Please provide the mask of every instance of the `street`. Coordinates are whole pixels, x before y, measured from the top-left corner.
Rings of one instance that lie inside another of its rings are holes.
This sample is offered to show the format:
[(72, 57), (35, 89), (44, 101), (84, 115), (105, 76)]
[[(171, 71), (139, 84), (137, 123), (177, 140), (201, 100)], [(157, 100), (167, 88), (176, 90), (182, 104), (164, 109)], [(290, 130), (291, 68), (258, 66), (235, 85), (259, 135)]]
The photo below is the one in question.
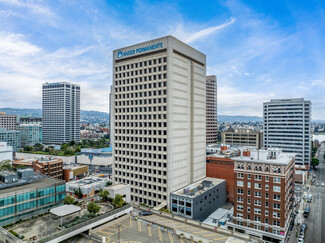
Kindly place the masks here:
[[(305, 223), (307, 224), (307, 230), (305, 236), (305, 242), (312, 243), (314, 242), (317, 243), (325, 242), (325, 187), (316, 187), (316, 184), (315, 184), (310, 187), (310, 192), (313, 196), (312, 204), (310, 203), (311, 210), (308, 218), (305, 219)], [(325, 161), (323, 157), (325, 149), (324, 143), (321, 148), (317, 151), (319, 162), (318, 170), (310, 172), (312, 174), (316, 174), (316, 183), (321, 184), (323, 181), (325, 184)]]

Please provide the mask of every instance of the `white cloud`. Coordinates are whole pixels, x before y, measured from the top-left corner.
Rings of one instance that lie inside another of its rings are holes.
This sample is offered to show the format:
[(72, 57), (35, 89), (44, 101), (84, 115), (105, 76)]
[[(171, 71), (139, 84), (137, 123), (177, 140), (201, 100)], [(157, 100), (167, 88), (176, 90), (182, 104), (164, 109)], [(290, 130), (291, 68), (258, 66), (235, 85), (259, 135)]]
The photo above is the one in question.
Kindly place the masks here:
[(0, 3), (2, 3), (13, 6), (27, 9), (32, 13), (45, 16), (48, 17), (53, 17), (54, 15), (54, 14), (47, 6), (43, 5), (40, 4), (40, 1), (34, 0), (21, 1), (19, 0), (0, 0)]
[(230, 25), (234, 23), (236, 20), (235, 18), (231, 18), (231, 20), (230, 21), (220, 25), (212, 27), (207, 28), (199, 31), (192, 34), (184, 40), (186, 43), (190, 43), (202, 38), (206, 37), (212, 34), (221, 29), (225, 28)]

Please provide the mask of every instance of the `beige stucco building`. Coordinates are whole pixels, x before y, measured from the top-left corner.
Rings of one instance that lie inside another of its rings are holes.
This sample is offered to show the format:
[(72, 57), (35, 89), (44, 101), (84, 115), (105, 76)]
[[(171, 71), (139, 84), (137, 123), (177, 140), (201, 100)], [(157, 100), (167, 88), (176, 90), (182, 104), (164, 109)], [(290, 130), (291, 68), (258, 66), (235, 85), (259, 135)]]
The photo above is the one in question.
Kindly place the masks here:
[(113, 174), (115, 183), (131, 184), (131, 201), (142, 203), (152, 206), (168, 204), (170, 192), (174, 191), (205, 177), (206, 170), (205, 159), (206, 133), (206, 56), (198, 51), (171, 36), (160, 38), (113, 51), (113, 79), (111, 112), (112, 126), (111, 136), (113, 148)]

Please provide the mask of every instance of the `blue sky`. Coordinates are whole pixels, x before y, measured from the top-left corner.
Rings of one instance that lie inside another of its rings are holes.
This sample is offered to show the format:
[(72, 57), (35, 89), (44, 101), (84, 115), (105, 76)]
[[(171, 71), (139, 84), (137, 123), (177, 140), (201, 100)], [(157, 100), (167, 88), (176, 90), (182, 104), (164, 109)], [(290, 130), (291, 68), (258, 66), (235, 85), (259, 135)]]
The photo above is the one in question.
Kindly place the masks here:
[(218, 79), (218, 113), (224, 115), (255, 115), (262, 116), (262, 102), (274, 98), (305, 97), (313, 102), (313, 119), (325, 119), (325, 1), (239, 1), (235, 0), (223, 1), (187, 1), (183, 0), (165, 1), (99, 1), (70, 0), (44, 1), (0, 0), (0, 107), (33, 108), (41, 108), (41, 86), (43, 82), (68, 81), (81, 84), (81, 110), (108, 111), (108, 92), (112, 79), (112, 51), (125, 46), (167, 35), (172, 35), (194, 47), (207, 55), (207, 75), (216, 74)]

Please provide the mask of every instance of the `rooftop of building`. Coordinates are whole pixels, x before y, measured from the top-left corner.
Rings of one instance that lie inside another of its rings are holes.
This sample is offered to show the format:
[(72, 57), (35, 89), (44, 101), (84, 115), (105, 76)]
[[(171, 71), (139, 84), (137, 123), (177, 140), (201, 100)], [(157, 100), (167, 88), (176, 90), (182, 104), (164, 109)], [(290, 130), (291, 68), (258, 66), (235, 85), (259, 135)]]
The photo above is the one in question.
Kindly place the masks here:
[(89, 176), (78, 180), (67, 182), (67, 185), (72, 186), (85, 187), (91, 188), (95, 184), (100, 183), (104, 181), (105, 181), (109, 180), (106, 178), (93, 176)]
[(67, 165), (63, 166), (63, 169), (68, 170), (76, 170), (81, 168), (88, 167), (87, 165), (72, 164)]
[[(2, 190), (0, 186), (0, 196), (14, 192), (18, 191), (22, 191), (38, 187), (44, 187), (52, 185), (56, 183), (63, 183), (64, 181), (57, 179), (49, 177), (41, 176), (39, 176), (38, 179), (33, 180), (35, 181), (30, 181), (26, 184), (14, 185), (3, 189)], [(1, 186), (4, 183), (0, 183)]]
[(276, 103), (291, 102), (305, 102), (303, 101), (310, 103), (312, 103), (308, 100), (303, 99), (305, 98), (289, 98), (285, 99), (272, 99), (268, 102), (264, 102), (267, 103), (271, 103), (269, 102)]
[(116, 190), (121, 189), (127, 187), (129, 187), (129, 185), (125, 184), (117, 184), (107, 187), (109, 189)]
[(206, 177), (196, 182), (182, 188), (173, 192), (172, 193), (172, 194), (190, 198), (193, 198), (201, 194), (217, 185), (221, 184), (221, 183), (226, 181), (222, 179), (221, 179)]
[(253, 146), (243, 146), (239, 145), (219, 144), (211, 144), (213, 145), (209, 145), (206, 147), (206, 151), (209, 155), (207, 156), (212, 157), (227, 158), (231, 158), (236, 157), (240, 155), (241, 151), (248, 151), (251, 149), (256, 148)]
[(250, 153), (246, 156), (239, 156), (234, 158), (235, 161), (250, 162), (271, 164), (282, 165), (287, 165), (295, 158), (295, 154), (293, 153), (286, 153), (282, 152), (282, 149), (278, 148), (270, 148), (266, 149), (262, 149), (258, 150), (259, 149), (254, 149), (250, 150)]
[(42, 84), (44, 85), (42, 86), (55, 85), (66, 84), (70, 85), (81, 86), (79, 84), (75, 84), (68, 82), (57, 82), (49, 83), (51, 82), (46, 82)]

